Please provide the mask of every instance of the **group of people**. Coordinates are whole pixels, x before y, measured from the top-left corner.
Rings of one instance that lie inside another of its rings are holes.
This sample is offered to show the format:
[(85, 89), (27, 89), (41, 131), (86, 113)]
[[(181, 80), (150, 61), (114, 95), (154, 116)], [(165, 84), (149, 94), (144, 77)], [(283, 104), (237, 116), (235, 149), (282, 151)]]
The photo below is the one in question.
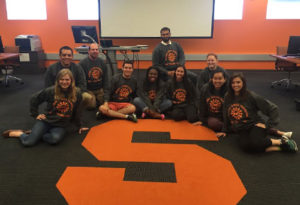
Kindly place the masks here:
[[(274, 128), (279, 122), (278, 110), (277, 106), (268, 100), (247, 89), (246, 80), (241, 73), (235, 73), (230, 77), (224, 68), (218, 66), (218, 58), (216, 54), (210, 53), (206, 57), (207, 67), (198, 75), (188, 70), (184, 67), (185, 62), (184, 51), (179, 44), (171, 40), (171, 33), (169, 28), (163, 27), (160, 32), (162, 41), (154, 50), (152, 56), (152, 66), (148, 68), (143, 82), (139, 85), (137, 80), (132, 75), (134, 70), (132, 61), (123, 61), (122, 72), (115, 75), (110, 79), (108, 70), (104, 60), (98, 57), (99, 53), (99, 47), (95, 42), (89, 45), (88, 56), (76, 64), (72, 62), (73, 56), (73, 50), (67, 46), (60, 48), (59, 53), (60, 61), (52, 65), (47, 69), (45, 77), (45, 89), (33, 95), (30, 102), (32, 116), (36, 118), (35, 124), (31, 130), (6, 130), (2, 135), (8, 137), (19, 137), (22, 144), (26, 146), (31, 146), (35, 144), (41, 139), (51, 144), (57, 144), (65, 136), (68, 123), (75, 122), (80, 133), (88, 128), (83, 127), (81, 121), (81, 112), (85, 109), (96, 110), (96, 118), (107, 117), (125, 119), (134, 122), (138, 121), (137, 117), (163, 119), (167, 117), (177, 121), (186, 120), (195, 125), (204, 125), (215, 131), (218, 137), (223, 137), (233, 132), (239, 134), (239, 143), (242, 149), (249, 152), (282, 151), (294, 152), (298, 151), (296, 142), (291, 139), (293, 132), (282, 132)], [(45, 113), (39, 113), (38, 108), (42, 102), (47, 102), (47, 109)], [(268, 118), (266, 123), (260, 115), (259, 110)]]

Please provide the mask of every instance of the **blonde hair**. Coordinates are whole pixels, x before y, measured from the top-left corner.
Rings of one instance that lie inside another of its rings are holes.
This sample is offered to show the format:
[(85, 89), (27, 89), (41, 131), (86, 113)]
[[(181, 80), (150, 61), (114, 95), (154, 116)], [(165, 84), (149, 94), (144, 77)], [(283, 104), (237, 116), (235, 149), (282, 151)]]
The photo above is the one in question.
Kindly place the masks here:
[[(60, 70), (56, 77), (55, 86), (55, 91), (54, 96), (55, 100), (60, 100), (58, 99), (66, 98), (74, 103), (75, 102), (77, 101), (76, 93), (77, 91), (77, 87), (76, 89), (74, 78), (72, 72), (68, 69), (64, 69)], [(66, 75), (68, 75), (71, 79), (71, 84), (67, 90), (67, 96), (65, 96), (65, 92), (64, 92), (59, 84), (59, 80), (65, 76)]]

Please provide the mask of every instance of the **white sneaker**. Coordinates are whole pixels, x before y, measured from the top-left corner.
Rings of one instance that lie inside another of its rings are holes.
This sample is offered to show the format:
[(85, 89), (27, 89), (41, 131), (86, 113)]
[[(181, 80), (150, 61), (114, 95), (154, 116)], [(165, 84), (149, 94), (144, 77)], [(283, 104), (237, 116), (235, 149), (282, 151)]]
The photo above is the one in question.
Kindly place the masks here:
[(286, 132), (281, 136), (289, 138), (290, 139), (291, 139), (293, 132)]

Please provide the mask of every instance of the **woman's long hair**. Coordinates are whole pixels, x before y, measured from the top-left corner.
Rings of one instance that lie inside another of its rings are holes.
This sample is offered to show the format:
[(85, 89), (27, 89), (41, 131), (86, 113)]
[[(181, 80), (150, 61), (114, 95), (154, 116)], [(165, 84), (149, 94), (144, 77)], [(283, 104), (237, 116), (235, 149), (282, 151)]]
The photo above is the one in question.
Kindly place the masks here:
[(184, 87), (186, 90), (189, 97), (189, 98), (193, 98), (195, 94), (195, 90), (193, 86), (189, 80), (188, 81), (187, 72), (185, 66), (179, 65), (175, 70), (175, 71), (172, 81), (173, 81), (172, 84), (173, 88), (177, 87), (176, 86), (176, 70), (180, 67), (182, 67), (184, 71), (183, 81)]
[(155, 70), (156, 70), (158, 75), (156, 81), (154, 82), (155, 84), (155, 88), (157, 92), (159, 88), (160, 90), (160, 81), (161, 83), (160, 77), (160, 73), (158, 68), (154, 66), (150, 66), (147, 70), (146, 72), (146, 76), (144, 81), (143, 84), (143, 89), (144, 91), (148, 91), (149, 88), (152, 83), (152, 82), (149, 81), (148, 77), (150, 70), (154, 69)]
[(243, 74), (244, 73), (238, 72), (240, 73), (232, 73), (234, 74), (230, 77), (229, 82), (229, 88), (227, 94), (228, 92), (228, 97), (231, 101), (232, 100), (236, 97), (234, 91), (232, 87), (232, 83), (235, 78), (240, 78), (242, 80), (243, 84), (243, 86), (241, 90), (240, 91), (239, 96), (242, 100), (243, 99), (247, 98), (248, 94), (247, 85), (246, 80)]
[[(55, 92), (54, 96), (55, 100), (60, 100), (58, 99), (66, 98), (74, 103), (77, 99), (76, 94), (77, 90), (75, 86), (75, 81), (72, 72), (68, 69), (61, 69), (57, 75), (55, 83)], [(63, 91), (60, 85), (59, 84), (59, 80), (65, 76), (66, 75), (68, 75), (71, 79), (71, 83), (68, 89), (67, 88), (67, 92)], [(67, 93), (67, 97), (66, 95)]]
[(214, 93), (215, 89), (215, 88), (212, 81), (213, 78), (216, 73), (222, 73), (223, 77), (224, 77), (225, 81), (220, 90), (221, 95), (222, 93), (223, 98), (224, 96), (227, 91), (228, 87), (228, 83), (226, 77), (225, 71), (223, 70), (214, 70), (212, 73), (211, 79), (210, 79), (209, 83), (208, 87), (209, 85), (209, 91), (212, 95)]

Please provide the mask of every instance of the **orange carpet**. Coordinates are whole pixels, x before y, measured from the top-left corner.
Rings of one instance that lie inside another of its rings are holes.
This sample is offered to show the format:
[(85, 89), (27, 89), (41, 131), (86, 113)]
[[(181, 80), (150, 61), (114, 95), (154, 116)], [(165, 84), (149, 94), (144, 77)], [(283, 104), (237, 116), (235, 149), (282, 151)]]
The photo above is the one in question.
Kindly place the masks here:
[(125, 120), (113, 120), (108, 122), (94, 127), (90, 130), (82, 144), (88, 151), (100, 161), (131, 162), (162, 163), (170, 163), (174, 164), (176, 176), (176, 182), (126, 181), (124, 179), (125, 168), (89, 167), (68, 167), (63, 174), (57, 183), (57, 187), (66, 200), (70, 204), (90, 204), (121, 205), (119, 204), (167, 205), (188, 204), (186, 205), (201, 204), (237, 204), (247, 192), (230, 161), (223, 158), (195, 144), (150, 143), (136, 142), (132, 140), (134, 132), (169, 132), (171, 140), (205, 140), (216, 141), (218, 140), (214, 132), (202, 126), (194, 126), (187, 122), (175, 122), (171, 120), (141, 120), (137, 123), (133, 123)]

